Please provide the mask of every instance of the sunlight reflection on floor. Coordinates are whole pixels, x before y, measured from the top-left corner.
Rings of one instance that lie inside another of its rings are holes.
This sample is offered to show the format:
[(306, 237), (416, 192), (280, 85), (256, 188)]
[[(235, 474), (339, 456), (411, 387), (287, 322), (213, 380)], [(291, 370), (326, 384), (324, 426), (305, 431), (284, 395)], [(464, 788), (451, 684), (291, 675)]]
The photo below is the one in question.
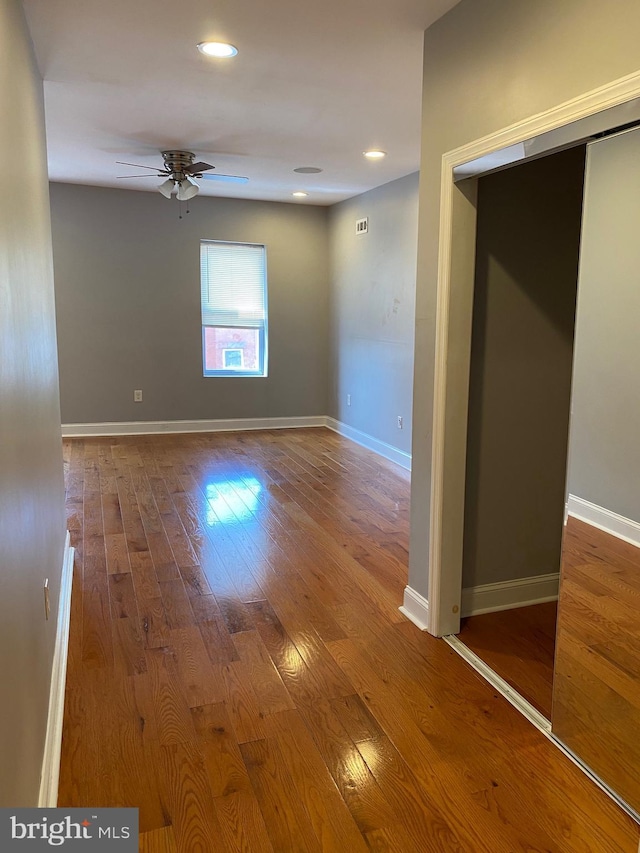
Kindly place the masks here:
[(261, 483), (254, 477), (247, 477), (243, 479), (229, 479), (209, 482), (205, 486), (208, 508), (206, 514), (206, 524), (212, 527), (218, 524), (237, 524), (251, 519), (258, 505), (258, 497), (262, 489)]

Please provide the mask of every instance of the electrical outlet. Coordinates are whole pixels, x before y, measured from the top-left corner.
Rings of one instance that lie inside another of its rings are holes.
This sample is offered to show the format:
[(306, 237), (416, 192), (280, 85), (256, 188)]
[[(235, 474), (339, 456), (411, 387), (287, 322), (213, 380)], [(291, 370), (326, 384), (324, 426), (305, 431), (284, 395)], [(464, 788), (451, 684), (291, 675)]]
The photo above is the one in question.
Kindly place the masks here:
[(397, 425), (398, 429), (403, 429), (403, 418), (402, 416), (398, 416), (397, 419)]
[(351, 394), (347, 394), (347, 406), (351, 406)]
[(142, 390), (134, 390), (134, 402), (142, 402), (143, 396), (142, 397), (143, 393)]

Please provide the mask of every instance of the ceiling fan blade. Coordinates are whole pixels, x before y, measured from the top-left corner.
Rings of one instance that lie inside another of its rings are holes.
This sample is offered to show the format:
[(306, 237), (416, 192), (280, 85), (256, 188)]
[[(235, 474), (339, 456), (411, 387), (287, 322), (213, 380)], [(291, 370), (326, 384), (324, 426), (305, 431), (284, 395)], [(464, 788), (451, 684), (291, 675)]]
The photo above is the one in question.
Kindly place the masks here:
[(192, 164), (183, 171), (189, 174), (194, 174), (216, 168), (214, 166), (206, 163), (202, 161), (197, 162)]
[(133, 164), (121, 161), (116, 161), (116, 164), (121, 165), (126, 165), (135, 167), (140, 168), (151, 169), (156, 172), (163, 171), (160, 167), (153, 167), (141, 164)]
[(237, 176), (220, 174), (216, 173), (217, 174), (203, 174), (201, 179), (223, 181), (229, 182), (244, 183), (248, 182), (249, 178), (244, 176)]
[(163, 173), (155, 175), (147, 174), (137, 175), (121, 176), (117, 176), (117, 179), (144, 178), (150, 178), (148, 177), (161, 178), (166, 177), (167, 173)]

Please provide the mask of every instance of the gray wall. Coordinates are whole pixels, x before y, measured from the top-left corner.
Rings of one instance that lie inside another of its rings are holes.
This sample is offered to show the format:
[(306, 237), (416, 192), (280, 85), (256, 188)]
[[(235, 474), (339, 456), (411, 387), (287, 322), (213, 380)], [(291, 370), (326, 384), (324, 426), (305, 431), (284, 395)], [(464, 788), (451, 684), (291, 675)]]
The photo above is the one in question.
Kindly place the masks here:
[(640, 62), (636, 37), (640, 26), (640, 5), (634, 0), (617, 0), (604, 4), (596, 0), (541, 0), (532, 4), (510, 0), (463, 0), (424, 33), (423, 133), (420, 186), (420, 203), (414, 387), (414, 412), (410, 586), (428, 597), (427, 580), (430, 505), (436, 286), (437, 274), (441, 163), (443, 153), (536, 114), (638, 69)]
[[(412, 174), (334, 206), (330, 210), (331, 282), (330, 314), (329, 415), (346, 424), (406, 452), (411, 449), (412, 384), (418, 201), (418, 174)], [(368, 234), (355, 234), (355, 220), (368, 216)], [(403, 416), (404, 427), (402, 431), (397, 428), (397, 416)], [(347, 406), (347, 394), (351, 394), (351, 407)]]
[(571, 424), (569, 491), (574, 495), (640, 523), (640, 395), (637, 388), (640, 368), (640, 130), (635, 130), (588, 145), (585, 203), (576, 325), (576, 345)]
[[(315, 415), (326, 414), (328, 281), (327, 208), (302, 205), (200, 197), (192, 201), (190, 214), (178, 219), (178, 203), (155, 193), (52, 184), (51, 195), (63, 423), (235, 418)], [(266, 243), (269, 297), (269, 376), (265, 378), (202, 377), (199, 260), (199, 239), (210, 239)], [(143, 389), (143, 403), (133, 403), (133, 389)]]
[(574, 329), (585, 156), (583, 146), (481, 178), (478, 183), (476, 260), (468, 424), (463, 567), (463, 588), (560, 571), (567, 456)]
[[(0, 703), (0, 806), (37, 805), (46, 724), (65, 525), (49, 212), (41, 82), (31, 55), (31, 48), (19, 0), (0, 0), (0, 161), (19, 165), (21, 191), (7, 189), (0, 196), (0, 471), (0, 677), (2, 684)], [(53, 619), (44, 622), (43, 585), (46, 576), (51, 582)]]

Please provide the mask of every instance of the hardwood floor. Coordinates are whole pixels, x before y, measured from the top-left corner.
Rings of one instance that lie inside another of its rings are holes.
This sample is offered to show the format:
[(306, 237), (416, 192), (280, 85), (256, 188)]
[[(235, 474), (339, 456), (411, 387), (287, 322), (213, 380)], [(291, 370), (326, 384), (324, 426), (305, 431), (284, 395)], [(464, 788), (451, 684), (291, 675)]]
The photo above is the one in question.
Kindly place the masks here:
[(571, 517), (565, 531), (563, 554), (563, 572), (560, 594), (559, 623), (552, 721), (554, 732), (635, 809), (640, 812), (640, 670), (640, 549)]
[(363, 449), (324, 429), (308, 430), (73, 440), (65, 442), (69, 526), (76, 555), (59, 803), (68, 806), (139, 806), (142, 850), (193, 853), (336, 851), (465, 852), (558, 851), (636, 853), (638, 827), (443, 642), (417, 630), (398, 611), (407, 577), (408, 479)]
[(459, 638), (486, 663), (549, 720), (551, 720), (557, 607), (556, 601), (469, 617), (463, 620)]

